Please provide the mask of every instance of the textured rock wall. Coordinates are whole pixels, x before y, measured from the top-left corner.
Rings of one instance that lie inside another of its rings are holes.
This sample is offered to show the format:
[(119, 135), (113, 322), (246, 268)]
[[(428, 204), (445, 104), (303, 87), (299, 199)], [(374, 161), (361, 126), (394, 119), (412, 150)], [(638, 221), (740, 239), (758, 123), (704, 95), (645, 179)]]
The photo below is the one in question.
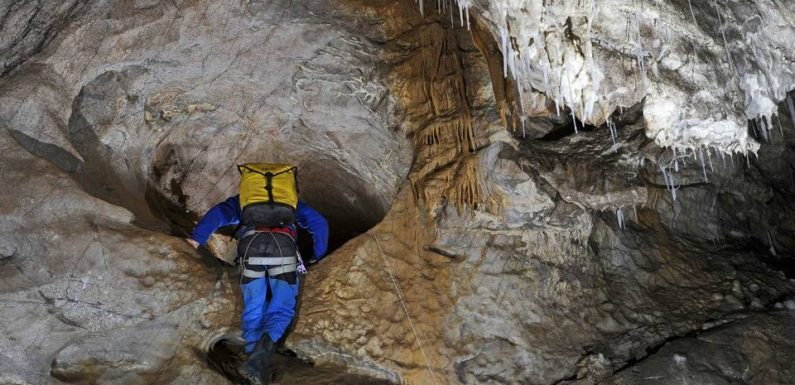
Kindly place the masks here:
[[(375, 64), (374, 44), (345, 29), (329, 16), (331, 5), (284, 2), (213, 3), (209, 2), (97, 2), (74, 8), (71, 23), (65, 25), (51, 17), (52, 31), (40, 31), (35, 16), (27, 38), (19, 37), (18, 51), (1, 50), (15, 68), (0, 78), (0, 122), (3, 145), (3, 185), (16, 186), (2, 193), (2, 325), (0, 348), (3, 378), (14, 383), (224, 383), (223, 378), (208, 369), (200, 352), (209, 338), (239, 323), (235, 270), (224, 268), (208, 254), (197, 255), (178, 238), (206, 208), (236, 192), (238, 163), (266, 160), (292, 162), (300, 166), (303, 198), (327, 214), (335, 230), (332, 246), (380, 221), (406, 174), (412, 153), (409, 142), (396, 132), (396, 107)], [(2, 36), (14, 36), (20, 15), (45, 11), (38, 2), (3, 2), (2, 10), (11, 9)], [(41, 47), (21, 47), (29, 41), (48, 41)]]
[(790, 357), (777, 353), (784, 351), (791, 351), (794, 332), (791, 313), (779, 312), (766, 315), (755, 315), (696, 336), (690, 336), (672, 342), (655, 353), (653, 357), (639, 364), (623, 370), (605, 383), (610, 384), (635, 384), (641, 382), (653, 384), (727, 384), (739, 382), (753, 384), (787, 383), (792, 375), (792, 365), (786, 361)]
[(537, 109), (539, 92), (552, 100), (567, 113), (593, 124), (602, 124), (621, 108), (627, 108), (644, 100), (646, 134), (662, 146), (691, 150), (710, 147), (725, 152), (755, 152), (758, 146), (746, 133), (748, 119), (764, 118), (766, 130), (773, 131), (773, 116), (782, 114), (779, 106), (795, 83), (792, 46), (786, 43), (795, 33), (792, 22), (795, 12), (792, 4), (772, 1), (736, 1), (732, 0), (692, 1), (677, 0), (665, 1), (567, 1), (455, 0), (460, 9), (449, 7), (446, 12), (463, 15), (484, 23), (500, 43), (504, 63), (504, 74), (515, 77), (521, 96), (516, 100), (520, 110), (531, 111)]
[[(725, 65), (707, 3), (694, 5), (698, 26), (681, 15), (686, 3), (599, 3), (587, 42), (588, 4), (549, 3), (537, 25), (522, 18), (537, 8), (472, 1), (468, 28), (460, 25), (458, 8), (422, 9), (413, 1), (333, 1), (161, 2), (157, 1), (69, 3), (50, 9), (35, 2), (0, 2), (5, 20), (34, 20), (26, 33), (17, 22), (0, 24), (12, 41), (0, 53), (8, 69), (0, 77), (0, 136), (4, 193), (0, 198), (0, 325), (0, 379), (9, 383), (226, 383), (203, 362), (202, 350), (209, 339), (236, 326), (238, 308), (235, 273), (204, 252), (196, 254), (179, 239), (203, 210), (236, 191), (236, 163), (266, 158), (299, 164), (303, 197), (330, 217), (335, 247), (350, 239), (307, 276), (299, 320), (287, 344), (322, 366), (342, 367), (393, 384), (624, 384), (652, 376), (663, 383), (703, 381), (786, 384), (794, 351), (788, 342), (795, 289), (792, 266), (795, 132), (785, 111), (780, 133), (748, 139), (743, 91), (718, 92)], [(731, 130), (697, 132), (657, 120), (656, 98), (694, 105), (683, 117), (709, 123), (716, 105), (723, 106)], [(540, 26), (547, 31), (549, 79), (543, 81), (543, 66), (522, 67), (524, 33)], [(747, 47), (777, 46), (775, 33), (791, 28), (781, 23), (762, 23)], [(674, 152), (659, 145), (746, 150), (761, 146), (758, 157), (721, 157), (715, 151)], [(785, 88), (790, 71), (759, 55), (747, 65), (764, 67), (769, 80)], [(605, 76), (593, 111), (585, 112), (595, 67)], [(700, 59), (674, 71), (660, 68), (696, 48)], [(639, 29), (627, 48), (596, 44)], [(753, 2), (760, 10), (788, 16), (786, 5)], [(559, 83), (563, 74), (583, 76), (569, 88), (539, 87)], [(702, 341), (726, 341), (727, 355), (715, 355)], [(579, 122), (598, 123), (610, 113), (615, 132)], [(782, 100), (775, 86), (752, 100)], [(730, 2), (733, 17), (753, 9)], [(576, 47), (591, 46), (595, 65)], [(575, 109), (556, 113), (555, 99)], [(638, 70), (637, 51), (647, 67), (645, 78)], [(231, 245), (218, 236), (216, 254)], [(667, 48), (654, 39), (670, 31)], [(750, 35), (753, 24), (731, 24)], [(506, 30), (497, 22), (505, 10)]]
[[(503, 123), (512, 126), (511, 98), (517, 98), (511, 83), (500, 80), (502, 62), (491, 57), (494, 42), (476, 22), (472, 38), (460, 29), (449, 31), (446, 16), (428, 10), (424, 20), (433, 20), (449, 32), (423, 35), (425, 25), (393, 35), (400, 46), (439, 47), (417, 65), (395, 67), (398, 89), (418, 89), (406, 107), (414, 136), (439, 122), (468, 119), (474, 129), (471, 142), (463, 129), (443, 140), (429, 139), (417, 143), (417, 159), (410, 177), (417, 196), (401, 195), (383, 222), (333, 256), (342, 262), (323, 266), (308, 281), (304, 307), (318, 310), (303, 313), (293, 342), (320, 358), (370, 368), (373, 360), (400, 373), (408, 383), (515, 383), (520, 384), (599, 383), (651, 356), (660, 346), (683, 335), (695, 335), (733, 318), (771, 309), (792, 294), (793, 283), (771, 259), (787, 260), (792, 207), (784, 198), (792, 193), (792, 133), (786, 118), (780, 135), (764, 148), (760, 159), (720, 159), (715, 153), (702, 152), (705, 162), (665, 149), (647, 139), (648, 119), (643, 105), (613, 117), (618, 125), (615, 143), (607, 132), (579, 124), (581, 133), (575, 136), (571, 118), (555, 116), (553, 104), (542, 105), (524, 125), (513, 125), (512, 137), (505, 134)], [(460, 54), (464, 92), (452, 92), (445, 103), (431, 97), (439, 81), (438, 72), (421, 66), (431, 60), (441, 63)], [(676, 174), (677, 199), (672, 199), (659, 167)], [(775, 374), (782, 363), (759, 369), (783, 384), (789, 380)], [(376, 14), (389, 20), (399, 11), (381, 6)], [(456, 106), (438, 115), (437, 105)], [(447, 51), (457, 45), (457, 54)]]
[(213, 328), (234, 322), (228, 311), (235, 306), (233, 287), (218, 279), (224, 274), (210, 259), (196, 255), (178, 239), (134, 226), (131, 212), (86, 194), (73, 180), (46, 161), (29, 154), (4, 133), (2, 169), (7, 189), (2, 199), (3, 258), (0, 262), (3, 333), (0, 337), (0, 379), (10, 384), (47, 384), (55, 381), (50, 372), (51, 361), (56, 363), (52, 375), (60, 379), (85, 383), (151, 383), (156, 378), (173, 378), (176, 372), (160, 372), (171, 361), (194, 362), (181, 368), (210, 379), (219, 377), (201, 366), (187, 346), (200, 346)]
[(0, 62), (2, 66), (0, 74), (5, 75), (31, 56), (39, 52), (48, 45), (65, 26), (69, 18), (79, 14), (88, 2), (84, 0), (73, 0), (75, 1), (51, 2), (41, 2), (33, 3), (21, 1), (6, 1), (0, 2), (0, 18), (3, 29), (3, 34), (0, 38)]

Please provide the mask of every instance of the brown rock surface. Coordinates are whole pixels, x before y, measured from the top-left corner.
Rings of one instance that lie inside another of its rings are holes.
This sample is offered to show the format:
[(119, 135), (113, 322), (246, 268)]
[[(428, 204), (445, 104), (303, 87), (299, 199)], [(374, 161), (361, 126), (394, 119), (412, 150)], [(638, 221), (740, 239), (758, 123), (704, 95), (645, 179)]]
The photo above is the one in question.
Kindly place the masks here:
[[(330, 218), (334, 251), (306, 277), (299, 319), (286, 344), (324, 369), (341, 368), (374, 381), (413, 384), (627, 384), (643, 376), (698, 378), (715, 383), (789, 383), (785, 365), (794, 354), (788, 326), (795, 286), (793, 264), (795, 139), (789, 119), (781, 119), (781, 133), (763, 144), (758, 158), (721, 159), (715, 153), (684, 154), (662, 149), (646, 137), (642, 104), (613, 117), (619, 128), (615, 145), (607, 130), (554, 114), (554, 104), (541, 96), (537, 109), (518, 116), (516, 81), (502, 78), (502, 57), (487, 20), (473, 19), (472, 30), (451, 25), (447, 13), (427, 9), (424, 17), (410, 0), (269, 1), (219, 2), (104, 1), (65, 3), (62, 7), (0, 0), (1, 29), (12, 40), (0, 40), (5, 68), (0, 78), (0, 145), (0, 277), (0, 384), (108, 383), (221, 384), (227, 381), (206, 365), (203, 355), (207, 342), (237, 326), (239, 307), (235, 272), (204, 251), (196, 253), (180, 239), (202, 212), (237, 189), (236, 163), (271, 159), (298, 164), (303, 198)], [(221, 234), (209, 249), (227, 260), (235, 244)], [(711, 354), (711, 337), (732, 348), (726, 355)], [(25, 19), (34, 27), (26, 34), (14, 20)], [(677, 199), (667, 187), (674, 175)], [(782, 358), (765, 360), (775, 350)], [(292, 379), (313, 381), (302, 373)]]

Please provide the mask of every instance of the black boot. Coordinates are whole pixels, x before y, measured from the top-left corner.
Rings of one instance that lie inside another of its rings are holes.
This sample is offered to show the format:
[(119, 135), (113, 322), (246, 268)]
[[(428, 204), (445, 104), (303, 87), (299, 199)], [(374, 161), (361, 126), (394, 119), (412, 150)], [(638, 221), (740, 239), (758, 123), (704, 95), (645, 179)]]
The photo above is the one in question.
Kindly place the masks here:
[(248, 380), (251, 385), (267, 385), (270, 379), (269, 368), (271, 356), (274, 350), (274, 343), (268, 334), (264, 333), (263, 337), (259, 340), (254, 349), (249, 355), (247, 359), (241, 366), (240, 372), (243, 377)]

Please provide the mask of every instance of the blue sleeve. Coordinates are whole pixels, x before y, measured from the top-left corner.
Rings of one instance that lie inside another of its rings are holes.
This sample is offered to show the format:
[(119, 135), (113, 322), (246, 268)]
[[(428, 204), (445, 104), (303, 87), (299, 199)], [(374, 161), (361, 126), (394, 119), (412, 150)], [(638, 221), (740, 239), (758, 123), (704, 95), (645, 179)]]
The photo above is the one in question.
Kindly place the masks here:
[(238, 196), (236, 195), (216, 205), (207, 212), (200, 220), (194, 228), (192, 234), (193, 239), (202, 245), (206, 243), (212, 233), (221, 227), (229, 225), (235, 225), (239, 224), (241, 217), (241, 210)]
[(314, 245), (314, 258), (320, 260), (327, 252), (329, 232), (328, 224), (325, 218), (317, 211), (299, 200), (296, 212), (296, 218), (297, 224), (312, 234)]

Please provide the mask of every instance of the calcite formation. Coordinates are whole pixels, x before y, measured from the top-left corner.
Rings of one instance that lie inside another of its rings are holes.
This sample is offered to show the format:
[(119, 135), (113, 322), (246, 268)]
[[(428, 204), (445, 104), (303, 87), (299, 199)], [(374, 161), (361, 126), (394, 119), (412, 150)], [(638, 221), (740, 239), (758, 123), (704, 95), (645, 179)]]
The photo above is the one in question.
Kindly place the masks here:
[(472, 18), (482, 21), (498, 40), (503, 57), (504, 75), (515, 78), (519, 92), (517, 103), (521, 110), (535, 110), (539, 93), (553, 100), (557, 109), (586, 123), (602, 125), (622, 109), (644, 101), (645, 133), (660, 146), (689, 150), (711, 148), (727, 153), (757, 152), (758, 144), (747, 135), (747, 120), (758, 119), (761, 130), (773, 131), (783, 111), (779, 105), (795, 86), (795, 52), (788, 42), (795, 34), (793, 5), (774, 1), (610, 0), (517, 1), (509, 0), (457, 0), (458, 9), (443, 1), (436, 4), (449, 5), (446, 12), (462, 14), (461, 24), (469, 25)]
[(635, 384), (641, 379), (668, 384), (715, 383), (790, 384), (795, 310), (795, 206), (795, 135), (786, 97), (793, 85), (792, 5), (770, 1), (577, 1), (247, 0), (243, 2), (116, 0), (50, 2), (0, 0), (0, 183), (0, 384), (225, 384), (229, 381), (205, 363), (207, 344), (236, 332), (239, 308), (231, 229), (222, 229), (208, 248), (195, 252), (183, 240), (200, 214), (237, 191), (236, 163), (278, 160), (298, 165), (302, 198), (325, 214), (331, 225), (333, 252), (306, 275), (297, 322), (285, 345), (317, 366), (286, 365), (279, 380), (295, 384), (355, 381), (414, 384)]

